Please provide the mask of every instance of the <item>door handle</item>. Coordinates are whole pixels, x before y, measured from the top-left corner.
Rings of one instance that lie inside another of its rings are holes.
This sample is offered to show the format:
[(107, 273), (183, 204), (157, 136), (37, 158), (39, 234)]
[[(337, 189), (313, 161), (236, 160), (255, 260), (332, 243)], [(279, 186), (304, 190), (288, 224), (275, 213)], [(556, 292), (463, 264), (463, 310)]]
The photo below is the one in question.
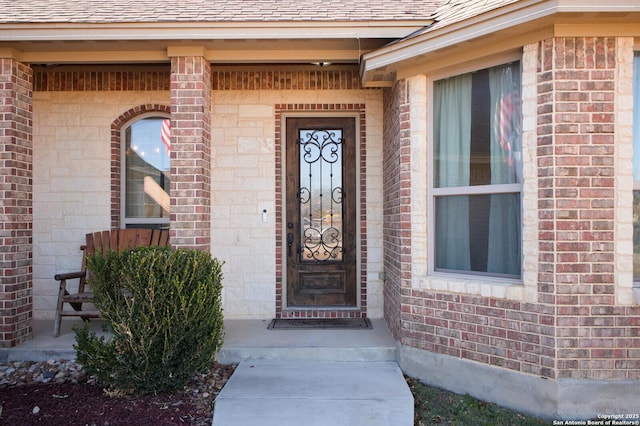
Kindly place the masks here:
[(292, 245), (294, 240), (294, 236), (293, 233), (288, 233), (287, 236), (287, 253), (290, 258), (292, 255)]

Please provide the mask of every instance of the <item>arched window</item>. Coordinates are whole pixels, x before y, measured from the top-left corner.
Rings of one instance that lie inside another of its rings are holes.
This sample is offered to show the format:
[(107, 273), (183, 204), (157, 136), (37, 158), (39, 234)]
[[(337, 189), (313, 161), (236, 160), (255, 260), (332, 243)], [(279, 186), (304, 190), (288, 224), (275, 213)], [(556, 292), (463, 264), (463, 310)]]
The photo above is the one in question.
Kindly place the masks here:
[(156, 112), (139, 116), (122, 128), (121, 139), (121, 227), (137, 227), (169, 228), (170, 199), (169, 195), (170, 179), (170, 121), (168, 117), (160, 115)]

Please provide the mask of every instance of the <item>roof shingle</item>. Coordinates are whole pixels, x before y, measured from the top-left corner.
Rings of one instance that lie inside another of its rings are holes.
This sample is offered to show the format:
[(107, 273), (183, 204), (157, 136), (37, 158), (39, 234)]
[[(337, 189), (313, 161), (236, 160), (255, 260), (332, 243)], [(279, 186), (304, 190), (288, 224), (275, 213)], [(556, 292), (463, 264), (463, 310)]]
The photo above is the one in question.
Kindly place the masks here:
[(412, 21), (428, 19), (443, 0), (244, 0), (58, 0), (54, 2), (47, 0), (0, 0), (0, 23), (129, 23), (184, 22), (289, 22), (312, 21)]
[(450, 0), (442, 2), (432, 17), (441, 25), (445, 25), (461, 21), (516, 2), (520, 0)]

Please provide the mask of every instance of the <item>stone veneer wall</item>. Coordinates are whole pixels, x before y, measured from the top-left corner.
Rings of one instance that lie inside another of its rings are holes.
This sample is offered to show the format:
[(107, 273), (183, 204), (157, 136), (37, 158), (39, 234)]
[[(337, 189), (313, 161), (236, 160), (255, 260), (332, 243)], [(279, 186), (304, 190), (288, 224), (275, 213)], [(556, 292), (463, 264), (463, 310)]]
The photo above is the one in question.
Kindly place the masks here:
[(30, 339), (32, 311), (32, 253), (33, 247), (32, 208), (33, 174), (32, 163), (33, 153), (32, 130), (32, 70), (27, 66), (12, 59), (0, 59), (0, 109), (2, 116), (0, 123), (0, 202), (0, 347), (12, 347)]
[[(358, 70), (354, 68), (326, 69), (243, 68), (239, 67), (213, 68), (211, 75), (211, 183), (211, 250), (214, 255), (226, 261), (224, 299), (226, 316), (230, 318), (269, 318), (276, 314), (275, 282), (279, 265), (275, 263), (278, 242), (274, 238), (279, 221), (276, 217), (277, 187), (275, 157), (276, 111), (292, 112), (299, 107), (310, 113), (353, 113), (360, 118), (360, 134), (366, 138), (366, 146), (361, 146), (360, 190), (363, 200), (360, 206), (362, 243), (361, 252), (362, 299), (369, 317), (382, 318), (382, 250), (381, 246), (382, 218), (378, 211), (381, 204), (382, 112), (382, 91), (359, 88)], [(170, 71), (87, 71), (54, 69), (35, 72), (35, 131), (36, 145), (34, 163), (36, 174), (35, 207), (36, 253), (34, 261), (35, 311), (36, 318), (51, 318), (57, 290), (51, 277), (57, 272), (75, 270), (80, 263), (78, 250), (85, 232), (119, 225), (119, 149), (120, 127), (138, 115), (155, 111), (168, 114), (170, 102)], [(260, 220), (263, 207), (269, 211), (267, 223)]]

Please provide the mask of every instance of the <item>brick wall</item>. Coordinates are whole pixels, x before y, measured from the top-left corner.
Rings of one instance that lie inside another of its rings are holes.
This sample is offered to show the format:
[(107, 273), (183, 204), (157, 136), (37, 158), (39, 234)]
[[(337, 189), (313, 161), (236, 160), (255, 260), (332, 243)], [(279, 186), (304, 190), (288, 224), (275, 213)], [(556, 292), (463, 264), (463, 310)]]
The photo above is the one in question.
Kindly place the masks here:
[(152, 70), (124, 71), (115, 67), (105, 66), (100, 69), (84, 70), (75, 70), (71, 71), (42, 68), (34, 64), (34, 91), (41, 92), (71, 91), (80, 92), (94, 91), (107, 92), (138, 91), (170, 91), (170, 70)]
[(33, 175), (32, 166), (33, 161), (32, 142), (32, 75), (31, 68), (12, 59), (0, 59), (0, 92), (3, 97), (0, 103), (3, 119), (0, 124), (0, 213), (0, 346), (5, 347), (15, 346), (29, 339), (31, 334), (32, 300), (32, 253), (33, 249), (32, 232)]
[[(626, 147), (625, 136), (616, 134), (616, 87), (628, 87), (629, 73), (619, 70), (622, 61), (616, 57), (618, 50), (615, 38), (557, 38), (526, 48), (523, 82), (536, 91), (525, 106), (525, 123), (535, 122), (535, 127), (525, 126), (525, 144), (536, 145), (532, 151), (525, 146), (526, 157), (535, 161), (535, 174), (529, 173), (530, 165), (526, 163), (524, 205), (530, 207), (531, 188), (536, 188), (537, 218), (532, 218), (529, 209), (525, 213), (527, 223), (536, 223), (537, 231), (531, 239), (537, 250), (524, 246), (525, 257), (535, 254), (538, 262), (525, 258), (525, 276), (530, 276), (532, 267), (537, 271), (536, 290), (499, 298), (483, 294), (482, 286), (491, 286), (491, 280), (458, 280), (416, 275), (415, 268), (403, 270), (401, 247), (409, 247), (401, 239), (401, 158), (405, 112), (401, 106), (408, 104), (404, 80), (386, 95), (388, 133), (385, 140), (385, 194), (385, 238), (387, 282), (385, 286), (386, 314), (395, 333), (396, 312), (402, 312), (400, 338), (404, 345), (547, 378), (636, 379), (640, 377), (640, 307), (632, 301), (615, 295), (631, 285), (615, 278), (621, 263), (616, 257), (630, 257), (623, 251), (616, 251), (616, 215), (617, 197), (628, 198), (616, 186), (616, 166), (623, 162), (618, 158), (616, 138)], [(631, 56), (632, 43), (625, 43), (626, 57)], [(473, 286), (480, 288), (480, 294), (468, 294)]]
[[(402, 80), (391, 89), (384, 89), (384, 115), (385, 124), (383, 140), (383, 189), (384, 193), (383, 206), (383, 243), (385, 280), (383, 289), (385, 318), (394, 337), (399, 340), (402, 334), (401, 311), (411, 306), (402, 306), (403, 301), (401, 296), (403, 288), (410, 288), (411, 268), (410, 258), (411, 254), (410, 201), (407, 196), (410, 195), (410, 175), (411, 158), (407, 155), (410, 138), (410, 131), (409, 127), (410, 113), (408, 106), (408, 81)], [(411, 329), (414, 325), (407, 324)]]
[[(217, 66), (211, 73), (211, 90), (229, 91), (254, 90), (355, 90), (360, 89), (359, 71), (351, 67), (347, 69), (312, 69), (308, 67), (300, 69), (270, 67), (266, 69), (248, 70), (244, 67), (228, 67), (219, 70)], [(136, 70), (124, 71), (113, 67), (106, 69), (99, 70), (75, 70), (71, 71), (41, 68), (37, 68), (34, 74), (34, 91), (139, 91), (169, 91), (171, 71), (167, 70)]]
[(538, 134), (540, 205), (540, 288), (548, 300), (556, 300), (558, 378), (628, 379), (640, 377), (640, 306), (621, 306), (616, 304), (615, 267), (615, 160), (616, 156), (615, 131), (616, 70), (618, 66), (616, 38), (558, 38), (543, 42), (540, 47), (539, 76)]
[(406, 304), (403, 310), (403, 323), (404, 331), (402, 343), (417, 348), (492, 365), (549, 378), (555, 378), (553, 309), (544, 305), (477, 296), (471, 296), (423, 290), (411, 290), (403, 300)]
[(332, 70), (326, 69), (290, 69), (294, 67), (286, 69), (257, 69), (251, 70), (235, 67), (212, 72), (212, 90), (248, 90), (252, 91), (257, 90), (353, 90), (360, 89), (360, 80), (358, 70), (353, 68)]

